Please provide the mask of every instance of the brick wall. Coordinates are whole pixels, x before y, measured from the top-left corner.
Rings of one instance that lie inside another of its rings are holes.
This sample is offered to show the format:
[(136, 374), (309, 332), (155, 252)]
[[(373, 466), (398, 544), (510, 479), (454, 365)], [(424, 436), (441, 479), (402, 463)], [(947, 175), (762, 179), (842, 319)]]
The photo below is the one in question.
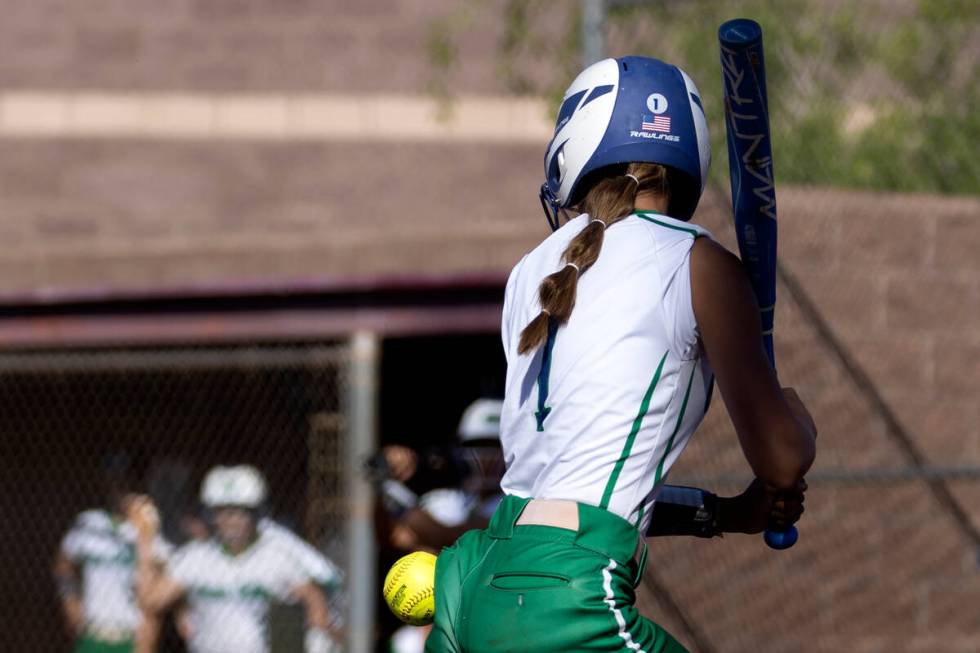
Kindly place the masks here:
[[(302, 91), (417, 92), (425, 88), (431, 78), (427, 47), (433, 19), (461, 13), (459, 5), (448, 0), (129, 0), (32, 0), (28, 2), (5, 1), (0, 4), (0, 87), (14, 88), (194, 90), (201, 91)], [(499, 33), (499, 24), (483, 24), (459, 42), (459, 64), (453, 77), (458, 90), (468, 92), (502, 90), (491, 60)]]
[[(977, 199), (878, 194), (828, 193), (814, 189), (781, 196), (783, 214), (815, 206), (827, 213), (827, 221), (815, 227), (832, 245), (825, 251), (808, 253), (790, 226), (783, 230), (785, 259), (863, 367), (933, 462), (951, 464), (966, 458), (980, 461), (980, 404), (975, 400), (980, 383), (980, 203)], [(941, 424), (946, 436), (939, 440), (934, 435)]]
[(537, 148), (499, 147), (400, 145), (267, 145), (251, 143), (7, 142), (0, 152), (0, 203), (8, 217), (0, 225), (6, 251), (0, 259), (0, 290), (13, 291), (48, 286), (138, 288), (156, 285), (253, 279), (340, 278), (433, 272), (506, 272), (508, 263), (520, 257), (533, 239), (547, 230), (536, 196)]
[[(695, 650), (738, 650), (973, 651), (980, 645), (980, 614), (971, 608), (980, 602), (977, 553), (949, 509), (921, 479), (834, 481), (834, 475), (908, 468), (910, 457), (865, 387), (847, 369), (786, 286), (778, 288), (776, 344), (781, 380), (800, 389), (821, 430), (800, 543), (789, 552), (771, 554), (755, 537), (730, 536), (724, 541), (655, 541), (650, 548), (653, 584), (647, 583), (641, 596), (650, 614), (657, 614)], [(955, 264), (945, 258), (942, 231), (954, 228), (964, 244), (947, 245), (961, 251), (980, 243), (980, 203), (975, 199), (890, 195), (805, 188), (779, 189), (781, 262), (802, 286), (841, 343), (843, 355), (864, 371), (928, 463), (940, 466), (977, 465), (977, 403), (978, 275), (974, 259), (967, 254)], [(674, 480), (743, 477), (746, 469), (725, 411), (718, 400), (674, 472)], [(973, 524), (980, 524), (980, 481), (952, 481), (947, 485)], [(725, 243), (734, 246), (733, 234), (721, 211), (708, 211), (701, 217)], [(663, 587), (696, 631), (689, 631), (653, 589)], [(921, 290), (912, 303), (898, 303), (893, 298), (913, 287)], [(738, 483), (717, 489), (734, 494)], [(925, 302), (936, 314), (919, 308)]]

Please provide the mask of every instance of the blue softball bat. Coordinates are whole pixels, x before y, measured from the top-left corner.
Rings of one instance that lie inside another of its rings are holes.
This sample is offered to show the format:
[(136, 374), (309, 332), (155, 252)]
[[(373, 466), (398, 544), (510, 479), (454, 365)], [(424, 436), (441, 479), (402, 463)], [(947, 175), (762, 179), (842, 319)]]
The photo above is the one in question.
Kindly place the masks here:
[[(734, 19), (723, 24), (718, 32), (725, 103), (726, 127), (734, 221), (740, 254), (759, 304), (764, 348), (774, 369), (773, 333), (776, 280), (776, 247), (777, 239), (776, 204), (761, 26), (751, 19)], [(769, 547), (781, 550), (791, 547), (797, 541), (798, 533), (795, 526), (784, 532), (766, 531), (764, 538)]]

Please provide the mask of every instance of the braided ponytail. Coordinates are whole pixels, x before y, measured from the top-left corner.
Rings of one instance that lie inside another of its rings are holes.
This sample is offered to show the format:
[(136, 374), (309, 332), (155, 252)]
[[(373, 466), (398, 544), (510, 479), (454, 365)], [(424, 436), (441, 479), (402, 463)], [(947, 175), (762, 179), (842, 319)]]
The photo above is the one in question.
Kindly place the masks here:
[(553, 319), (560, 326), (567, 322), (575, 305), (578, 279), (597, 261), (603, 244), (605, 229), (633, 212), (637, 195), (642, 191), (651, 191), (669, 198), (666, 169), (658, 164), (632, 163), (622, 172), (601, 179), (590, 188), (580, 207), (592, 220), (571, 240), (561, 257), (565, 267), (543, 279), (538, 289), (541, 312), (522, 330), (518, 351), (522, 355), (533, 351), (547, 340), (549, 325)]

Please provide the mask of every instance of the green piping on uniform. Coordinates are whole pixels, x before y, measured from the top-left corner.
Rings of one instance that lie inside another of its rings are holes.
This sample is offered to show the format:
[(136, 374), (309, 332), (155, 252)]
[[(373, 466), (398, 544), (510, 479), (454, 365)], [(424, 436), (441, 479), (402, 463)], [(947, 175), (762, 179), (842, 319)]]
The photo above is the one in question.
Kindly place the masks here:
[(682, 227), (666, 223), (639, 212), (635, 214), (642, 219), (655, 224), (671, 229), (688, 233), (695, 238), (701, 236), (701, 233), (694, 229), (686, 227)]
[(623, 450), (608, 481), (599, 506), (604, 509), (608, 508), (609, 502), (625, 462), (628, 458), (637, 435), (642, 425), (643, 420), (648, 410), (655, 389), (659, 381), (668, 352), (665, 352), (659, 363), (650, 385), (647, 390), (642, 401), (636, 418), (633, 423), (631, 431), (625, 442)]
[(691, 372), (678, 418), (672, 433), (667, 443), (665, 451), (658, 464), (655, 475), (654, 488), (660, 483), (665, 461), (671, 450), (674, 439), (679, 430), (685, 414), (692, 385), (693, 378), (698, 366), (694, 364)]

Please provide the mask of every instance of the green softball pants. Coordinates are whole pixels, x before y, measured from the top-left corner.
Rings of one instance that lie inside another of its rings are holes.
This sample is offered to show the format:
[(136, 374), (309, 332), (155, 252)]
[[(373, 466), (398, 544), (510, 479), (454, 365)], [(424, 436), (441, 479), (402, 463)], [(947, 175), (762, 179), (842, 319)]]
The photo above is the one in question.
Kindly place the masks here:
[(83, 635), (78, 639), (72, 653), (132, 653), (134, 645), (133, 641), (111, 643), (101, 641), (91, 636)]
[(615, 514), (596, 507), (579, 504), (579, 531), (536, 525), (514, 525), (529, 500), (507, 496), (501, 503), (486, 530), (466, 532), (454, 545), (443, 550), (437, 560), (435, 593), (436, 605), (434, 626), (426, 644), (426, 653), (622, 652), (641, 653), (686, 653), (685, 649), (664, 629), (640, 615), (635, 607), (635, 588), (639, 583), (646, 557), (645, 543), (638, 561), (634, 559), (639, 537), (637, 529)]

